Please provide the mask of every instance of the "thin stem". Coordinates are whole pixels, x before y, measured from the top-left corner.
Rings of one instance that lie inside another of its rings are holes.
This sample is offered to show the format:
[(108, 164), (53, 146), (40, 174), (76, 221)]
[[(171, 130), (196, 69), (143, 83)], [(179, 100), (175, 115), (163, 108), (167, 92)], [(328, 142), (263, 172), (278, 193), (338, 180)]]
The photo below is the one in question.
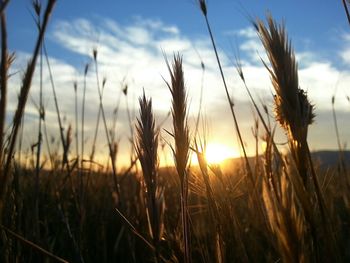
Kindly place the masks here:
[[(75, 132), (76, 150), (76, 156), (78, 159), (79, 161), (79, 141), (78, 134), (79, 130), (78, 121), (78, 103), (77, 86), (77, 82), (74, 83), (74, 87), (75, 109)], [(80, 165), (79, 162), (78, 160), (78, 165)]]
[(67, 152), (67, 145), (64, 134), (64, 130), (61, 117), (56, 93), (55, 85), (51, 68), (46, 47), (45, 42), (43, 44), (44, 52), (48, 69), (50, 78), (54, 101), (57, 117), (57, 119), (59, 127), (61, 141), (63, 149), (63, 161), (62, 166), (67, 165), (68, 170), (69, 170), (69, 166)]
[(201, 81), (200, 95), (199, 102), (198, 113), (197, 113), (195, 129), (194, 138), (196, 138), (198, 133), (200, 119), (201, 117), (202, 106), (203, 100), (204, 80), (205, 69), (205, 65), (203, 61), (201, 59), (201, 66), (202, 70)]
[(223, 84), (224, 86), (225, 92), (234, 121), (235, 128), (239, 139), (240, 143), (244, 156), (247, 172), (250, 179), (253, 184), (255, 182), (254, 181), (251, 168), (248, 159), (246, 151), (243, 140), (238, 123), (234, 109), (234, 104), (232, 99), (229, 94), (228, 89), (225, 78), (220, 60), (218, 54), (215, 42), (206, 12), (205, 13), (203, 12), (207, 27), (210, 37), (214, 51), (218, 65)]
[(1, 22), (1, 54), (0, 77), (0, 86), (1, 90), (0, 107), (0, 162), (2, 165), (3, 154), (3, 150), (4, 132), (6, 113), (7, 92), (7, 88), (8, 68), (9, 67), (8, 63), (7, 38), (6, 18), (4, 13), (1, 13), (1, 18), (0, 16)]
[(112, 167), (114, 185), (117, 196), (120, 198), (120, 193), (118, 180), (115, 162), (113, 160), (113, 150), (109, 136), (108, 130), (107, 123), (104, 110), (102, 96), (102, 92), (100, 86), (98, 69), (98, 65), (96, 55), (94, 60), (95, 64), (95, 69), (97, 84), (99, 99), (99, 106), (105, 130), (105, 133), (109, 149), (109, 153), (111, 161)]
[(0, 14), (2, 15), (6, 7), (10, 1), (11, 0), (6, 0), (2, 1), (0, 8)]
[(346, 1), (347, 0), (342, 0), (343, 6), (344, 6), (344, 10), (345, 10), (349, 25), (350, 25), (350, 16)]
[(56, 262), (67, 263), (69, 262), (57, 256), (46, 250), (34, 243), (26, 239), (18, 234), (14, 232), (2, 225), (0, 225), (0, 228), (7, 232), (10, 235), (14, 237), (18, 240), (22, 242), (24, 244), (32, 248), (49, 258), (56, 261)]
[[(39, 102), (39, 110), (38, 108), (39, 113), (38, 134), (37, 149), (36, 160), (35, 187), (35, 222), (37, 222), (35, 227), (34, 228), (34, 233), (36, 236), (38, 241), (40, 238), (40, 229), (38, 224), (39, 222), (39, 195), (40, 189), (39, 191), (40, 180), (39, 175), (40, 177), (40, 162), (41, 158), (42, 138), (42, 121), (44, 117), (43, 94), (43, 49), (41, 45), (40, 54), (40, 69)], [(40, 24), (40, 16), (38, 19), (38, 24)]]
[(9, 145), (7, 154), (7, 158), (5, 163), (4, 168), (1, 172), (0, 180), (1, 178), (0, 191), (0, 221), (1, 223), (1, 218), (3, 206), (3, 202), (6, 191), (8, 178), (9, 178), (11, 164), (15, 147), (17, 137), (22, 118), (24, 113), (26, 104), (34, 73), (36, 63), (40, 49), (41, 45), (43, 42), (44, 37), (51, 13), (57, 0), (49, 0), (44, 14), (44, 18), (42, 23), (33, 53), (32, 59), (28, 65), (27, 70), (25, 74), (19, 96), (17, 108), (13, 120), (13, 124), (11, 133), (9, 141)]
[(341, 147), (339, 132), (337, 120), (335, 109), (335, 105), (334, 107), (335, 101), (335, 97), (333, 94), (332, 99), (332, 112), (333, 118), (335, 129), (337, 141), (339, 151), (341, 152), (342, 150), (342, 145)]
[(85, 110), (86, 92), (86, 79), (89, 67), (89, 64), (86, 64), (84, 72), (84, 80), (83, 95), (82, 102), (81, 121), (81, 160), (83, 163), (84, 157), (84, 151), (85, 139), (84, 135), (85, 129)]

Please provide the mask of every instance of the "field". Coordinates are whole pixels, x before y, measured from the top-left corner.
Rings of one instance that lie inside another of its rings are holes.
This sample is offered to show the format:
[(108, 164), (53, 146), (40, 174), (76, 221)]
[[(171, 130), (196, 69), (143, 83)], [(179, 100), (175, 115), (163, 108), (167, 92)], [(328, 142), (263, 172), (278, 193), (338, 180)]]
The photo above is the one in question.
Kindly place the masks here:
[[(33, 1), (33, 15), (38, 25), (38, 35), (33, 53), (23, 77), (15, 113), (11, 121), (7, 121), (7, 100), (9, 72), (15, 58), (7, 47), (6, 6), (10, 1), (1, 1), (0, 130), (0, 262), (350, 262), (350, 192), (349, 153), (339, 142), (338, 151), (311, 153), (308, 142), (308, 129), (317, 118), (314, 111), (315, 107), (309, 100), (307, 93), (299, 87), (297, 61), (286, 28), (269, 15), (264, 19), (250, 21), (266, 52), (268, 60), (263, 62), (270, 77), (274, 92), (274, 108), (258, 104), (245, 81), (245, 74), (238, 58), (236, 62), (237, 72), (250, 99), (256, 121), (252, 125), (257, 146), (264, 142), (264, 152), (248, 157), (240, 124), (236, 116), (237, 109), (230, 95), (212, 32), (205, 0), (196, 1), (207, 28), (227, 100), (227, 109), (232, 115), (232, 122), (243, 157), (215, 164), (208, 162), (205, 155), (207, 139), (198, 132), (201, 119), (198, 113), (197, 127), (190, 127), (188, 120), (188, 100), (182, 55), (177, 53), (170, 57), (164, 54), (164, 67), (169, 70), (164, 80), (173, 100), (170, 106), (172, 130), (164, 130), (155, 120), (152, 101), (145, 93), (138, 99), (139, 111), (136, 119), (124, 125), (133, 125), (134, 136), (131, 142), (130, 166), (120, 169), (117, 158), (118, 142), (113, 131), (114, 120), (108, 119), (103, 99), (104, 80), (100, 79), (98, 49), (91, 50), (92, 65), (95, 70), (99, 100), (97, 129), (103, 131), (108, 150), (103, 164), (97, 160), (92, 146), (92, 153), (84, 152), (84, 112), (89, 105), (82, 104), (80, 119), (74, 120), (81, 125), (81, 130), (74, 130), (78, 125), (65, 127), (59, 107), (60, 101), (55, 100), (60, 137), (53, 143), (47, 138), (44, 106), (41, 100), (38, 107), (39, 131), (30, 153), (24, 154), (21, 148), (22, 126), (33, 77), (39, 58), (48, 58), (44, 43), (46, 28), (55, 10), (56, 0), (48, 0), (43, 7), (39, 1)], [(160, 166), (160, 132), (166, 132), (172, 139), (168, 145), (174, 159), (174, 166)], [(290, 151), (283, 153), (275, 140), (275, 129), (282, 129)], [(52, 152), (44, 153), (44, 145), (51, 145)], [(338, 132), (338, 124), (334, 110), (334, 130)], [(81, 146), (75, 139), (79, 132)], [(191, 164), (193, 154), (198, 163)], [(87, 64), (84, 74), (91, 70)], [(76, 117), (79, 110), (76, 103)], [(96, 138), (91, 143), (94, 147)]]

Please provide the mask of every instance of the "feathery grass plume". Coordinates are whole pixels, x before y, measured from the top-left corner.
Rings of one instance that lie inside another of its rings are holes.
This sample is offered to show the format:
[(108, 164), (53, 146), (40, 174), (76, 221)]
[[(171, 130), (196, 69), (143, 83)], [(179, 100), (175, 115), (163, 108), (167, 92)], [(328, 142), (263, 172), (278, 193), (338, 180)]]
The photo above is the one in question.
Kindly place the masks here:
[(181, 184), (183, 184), (186, 179), (186, 170), (189, 157), (189, 130), (187, 124), (187, 96), (185, 88), (184, 79), (184, 75), (182, 67), (182, 58), (179, 54), (174, 56), (174, 60), (171, 69), (168, 61), (166, 61), (171, 77), (171, 86), (168, 82), (167, 84), (170, 90), (172, 97), (172, 112), (174, 133), (175, 143), (175, 161), (177, 171), (180, 177)]
[[(286, 132), (292, 156), (297, 168), (302, 184), (293, 184), (295, 190), (300, 201), (309, 199), (311, 201), (311, 191), (307, 184), (309, 174), (312, 180), (321, 216), (323, 233), (329, 241), (324, 247), (324, 256), (334, 259), (335, 261), (339, 260), (339, 255), (338, 248), (328, 213), (320, 186), (315, 171), (307, 141), (308, 126), (312, 123), (315, 116), (314, 112), (314, 106), (310, 103), (304, 90), (300, 89), (298, 79), (298, 68), (290, 41), (287, 36), (284, 25), (277, 25), (270, 14), (267, 18), (267, 27), (260, 19), (253, 23), (265, 49), (272, 68), (263, 62), (269, 72), (271, 77), (271, 81), (276, 93), (274, 97), (276, 119)], [(319, 235), (316, 231), (314, 223), (315, 221), (315, 215), (309, 214), (308, 208), (303, 205), (304, 214), (311, 228), (314, 246), (317, 246), (316, 235)], [(291, 175), (290, 179), (293, 183), (299, 181)]]
[(271, 77), (271, 81), (276, 93), (274, 97), (275, 105), (275, 113), (276, 119), (285, 130), (289, 138), (289, 142), (293, 156), (305, 186), (307, 182), (307, 166), (308, 160), (306, 152), (307, 145), (306, 141), (307, 137), (308, 125), (312, 123), (315, 116), (313, 111), (314, 107), (308, 100), (305, 91), (299, 88), (298, 75), (298, 69), (291, 43), (286, 34), (284, 24), (278, 26), (271, 16), (267, 16), (268, 26), (266, 26), (260, 19), (254, 24), (263, 45), (267, 53), (268, 58), (271, 64), (272, 70), (264, 63), (269, 72)]
[(189, 131), (187, 121), (187, 97), (185, 88), (184, 75), (182, 67), (182, 57), (178, 54), (173, 56), (173, 62), (171, 66), (166, 58), (166, 62), (171, 78), (171, 85), (167, 81), (166, 83), (172, 95), (172, 112), (174, 133), (175, 145), (175, 150), (173, 147), (172, 149), (174, 156), (176, 169), (180, 179), (181, 191), (181, 212), (183, 227), (184, 251), (185, 252), (184, 259), (185, 262), (190, 262), (190, 243), (189, 245), (190, 237), (187, 202), (188, 196), (188, 173), (187, 169), (189, 156), (189, 147), (190, 143), (189, 136)]
[(140, 109), (140, 116), (137, 120), (136, 129), (137, 134), (136, 141), (136, 152), (142, 168), (144, 181), (146, 187), (145, 191), (146, 195), (147, 212), (151, 236), (153, 240), (153, 244), (155, 248), (155, 261), (159, 262), (159, 243), (162, 237), (164, 227), (163, 218), (165, 205), (164, 207), (163, 189), (159, 187), (158, 176), (158, 156), (157, 152), (159, 131), (155, 127), (155, 122), (152, 109), (152, 100), (147, 100), (144, 93), (143, 96), (139, 99)]

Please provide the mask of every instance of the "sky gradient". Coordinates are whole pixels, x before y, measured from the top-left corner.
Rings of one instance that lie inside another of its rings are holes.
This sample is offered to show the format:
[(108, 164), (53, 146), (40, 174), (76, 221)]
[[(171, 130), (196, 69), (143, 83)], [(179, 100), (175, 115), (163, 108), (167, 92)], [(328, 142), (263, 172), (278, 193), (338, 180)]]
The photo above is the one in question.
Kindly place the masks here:
[[(170, 108), (170, 93), (163, 81), (169, 79), (163, 52), (170, 60), (177, 51), (183, 56), (185, 77), (189, 104), (189, 120), (192, 132), (199, 107), (200, 88), (203, 84), (202, 127), (208, 140), (226, 145), (239, 151), (232, 118), (204, 21), (195, 0), (105, 1), (59, 0), (56, 4), (45, 40), (49, 56), (61, 111), (65, 119), (65, 129), (70, 123), (74, 129), (74, 82), (78, 83), (78, 104), (80, 110), (83, 85), (83, 74), (86, 63), (90, 63), (93, 49), (98, 50), (98, 57), (100, 80), (106, 79), (103, 102), (108, 118), (108, 126), (112, 127), (113, 111), (118, 107), (118, 117), (116, 125), (116, 139), (120, 142), (119, 158), (121, 163), (127, 163), (130, 147), (129, 117), (133, 126), (138, 115), (138, 98), (145, 89), (146, 96), (152, 98), (155, 113), (158, 123), (162, 123), (161, 137), (165, 152), (169, 153), (167, 143), (172, 144), (172, 140), (162, 129), (171, 130), (171, 118), (167, 118)], [(218, 47), (230, 93), (233, 98), (238, 119), (250, 155), (254, 153), (255, 146), (252, 130), (254, 123), (254, 114), (247, 94), (235, 70), (235, 55), (240, 57), (247, 83), (257, 101), (266, 105), (273, 117), (272, 88), (267, 71), (261, 62), (261, 58), (267, 61), (259, 40), (249, 20), (259, 18), (263, 20), (268, 12), (278, 21), (284, 21), (298, 60), (300, 87), (305, 90), (316, 109), (316, 121), (310, 128), (309, 136), (310, 148), (314, 150), (338, 148), (333, 124), (331, 98), (335, 95), (335, 104), (340, 133), (341, 144), (345, 144), (350, 137), (349, 109), (350, 53), (350, 30), (341, 1), (260, 1), (210, 0), (208, 4), (208, 15)], [(32, 16), (31, 1), (18, 1), (12, 0), (7, 9), (9, 48), (16, 53), (16, 60), (11, 70), (14, 74), (10, 80), (12, 87), (9, 105), (9, 122), (16, 105), (16, 98), (22, 74), (33, 47), (37, 32)], [(98, 109), (98, 96), (94, 65), (92, 63), (87, 77), (86, 140), (88, 155), (95, 128)], [(25, 119), (26, 141), (28, 147), (35, 142), (38, 119), (37, 105), (39, 94), (39, 75), (36, 74), (27, 107)], [(44, 63), (43, 75), (46, 122), (51, 137), (58, 139), (58, 129), (48, 71)], [(107, 150), (102, 124), (99, 131), (99, 156), (106, 156)], [(282, 144), (286, 142), (282, 131), (278, 129), (276, 141)], [(126, 97), (121, 91), (128, 84), (128, 93)], [(171, 157), (168, 153), (166, 158), (170, 163)], [(200, 62), (205, 64), (204, 73)], [(259, 135), (264, 135), (261, 128)], [(70, 150), (74, 155), (74, 147)]]

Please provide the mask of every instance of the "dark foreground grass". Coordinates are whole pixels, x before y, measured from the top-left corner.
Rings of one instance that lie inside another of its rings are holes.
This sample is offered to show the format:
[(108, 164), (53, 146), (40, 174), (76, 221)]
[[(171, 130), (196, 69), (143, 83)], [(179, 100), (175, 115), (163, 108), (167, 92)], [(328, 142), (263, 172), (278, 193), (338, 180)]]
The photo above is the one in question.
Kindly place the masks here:
[[(174, 157), (175, 167), (159, 168), (158, 143), (160, 129), (153, 116), (151, 100), (144, 96), (140, 98), (140, 114), (136, 128), (136, 138), (130, 138), (133, 149), (130, 167), (123, 171), (117, 170), (116, 158), (118, 143), (115, 139), (115, 131), (110, 132), (109, 124), (104, 112), (103, 97), (104, 80), (100, 84), (96, 49), (93, 53), (99, 101), (99, 110), (96, 127), (96, 135), (99, 129), (101, 116), (109, 151), (106, 157), (110, 163), (104, 167), (95, 163), (93, 150), (88, 161), (84, 159), (84, 148), (85, 80), (84, 86), (81, 128), (81, 156), (79, 156), (78, 128), (75, 126), (76, 156), (71, 151), (73, 129), (70, 125), (64, 135), (57, 99), (55, 101), (63, 153), (49, 153), (48, 158), (38, 149), (42, 146), (41, 129), (38, 134), (39, 142), (32, 147), (38, 150), (25, 160), (14, 153), (36, 64), (39, 54), (47, 54), (43, 41), (46, 27), (55, 2), (50, 0), (42, 14), (40, 2), (33, 1), (39, 32), (32, 59), (24, 76), (16, 113), (7, 133), (5, 127), (8, 70), (14, 57), (8, 53), (5, 11), (9, 1), (1, 1), (1, 40), (0, 159), (0, 262), (240, 262), (350, 262), (350, 178), (343, 150), (339, 145), (339, 161), (327, 168), (315, 164), (308, 147), (307, 136), (308, 127), (316, 117), (305, 92), (300, 89), (298, 82), (298, 69), (291, 43), (287, 36), (284, 25), (280, 25), (269, 16), (266, 24), (259, 20), (253, 24), (266, 50), (270, 64), (264, 61), (276, 94), (274, 98), (276, 122), (284, 129), (290, 150), (290, 154), (282, 155), (274, 141), (274, 130), (263, 117), (245, 82), (242, 67), (236, 66), (259, 118), (254, 125), (257, 146), (261, 140), (259, 136), (259, 122), (263, 124), (266, 149), (263, 154), (250, 158), (244, 154), (244, 159), (226, 167), (208, 164), (204, 158), (205, 138), (190, 138), (191, 131), (187, 122), (188, 114), (187, 96), (181, 55), (175, 55), (171, 64), (166, 61), (171, 78), (163, 86), (168, 86), (172, 99), (173, 130), (168, 132), (175, 141), (169, 143)], [(234, 127), (244, 152), (245, 148), (235, 113), (237, 108), (229, 94), (209, 22), (206, 1), (198, 1), (209, 32), (234, 122)], [(191, 166), (188, 161), (191, 153), (197, 154), (199, 167)], [(75, 94), (75, 122), (78, 127), (77, 93)], [(44, 128), (43, 110), (40, 104), (39, 119)], [(129, 113), (130, 130), (133, 135), (132, 121)], [(50, 161), (51, 166), (44, 166), (45, 158)], [(136, 169), (138, 159), (142, 170)], [(88, 65), (84, 74), (85, 78), (88, 70)], [(337, 131), (335, 111), (333, 111)], [(127, 87), (123, 91), (127, 96)]]

